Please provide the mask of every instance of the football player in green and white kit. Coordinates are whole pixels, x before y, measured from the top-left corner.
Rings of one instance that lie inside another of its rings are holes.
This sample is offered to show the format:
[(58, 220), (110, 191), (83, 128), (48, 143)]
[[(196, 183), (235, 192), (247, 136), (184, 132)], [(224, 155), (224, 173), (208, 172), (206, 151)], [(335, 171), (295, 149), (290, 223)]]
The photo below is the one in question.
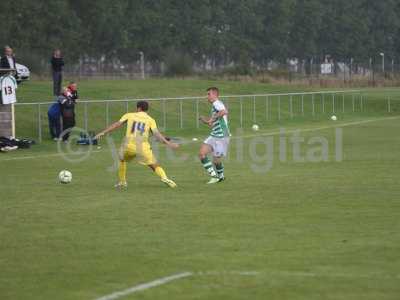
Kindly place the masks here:
[[(228, 112), (222, 101), (219, 100), (219, 90), (215, 87), (211, 87), (207, 89), (207, 95), (208, 101), (212, 106), (211, 115), (210, 119), (201, 115), (200, 119), (203, 123), (208, 125), (211, 129), (210, 135), (202, 144), (199, 151), (199, 157), (202, 164), (205, 169), (211, 177), (208, 184), (212, 184), (220, 182), (224, 180), (224, 167), (222, 162), (222, 158), (227, 155), (230, 137), (230, 134), (228, 124)], [(213, 159), (211, 161), (208, 156), (212, 152)]]

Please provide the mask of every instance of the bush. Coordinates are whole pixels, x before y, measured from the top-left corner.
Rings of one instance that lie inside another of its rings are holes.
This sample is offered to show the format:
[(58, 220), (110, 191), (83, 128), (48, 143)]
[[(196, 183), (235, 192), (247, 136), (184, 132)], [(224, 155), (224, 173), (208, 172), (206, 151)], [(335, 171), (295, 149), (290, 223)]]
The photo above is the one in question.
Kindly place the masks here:
[(170, 49), (165, 57), (165, 66), (166, 68), (165, 75), (170, 76), (187, 76), (192, 74), (193, 72), (193, 61), (190, 55), (186, 54), (182, 54), (181, 52), (177, 51), (174, 49)]
[(47, 72), (48, 74), (49, 70), (49, 67), (48, 63), (44, 59), (42, 55), (39, 55), (33, 52), (19, 51), (16, 55), (16, 62), (20, 64), (24, 65), (29, 68), (30, 72), (36, 74), (41, 75)]
[(226, 75), (241, 76), (250, 75), (250, 76), (254, 75), (254, 71), (249, 64), (240, 64), (230, 67), (224, 68), (222, 72), (222, 75)]

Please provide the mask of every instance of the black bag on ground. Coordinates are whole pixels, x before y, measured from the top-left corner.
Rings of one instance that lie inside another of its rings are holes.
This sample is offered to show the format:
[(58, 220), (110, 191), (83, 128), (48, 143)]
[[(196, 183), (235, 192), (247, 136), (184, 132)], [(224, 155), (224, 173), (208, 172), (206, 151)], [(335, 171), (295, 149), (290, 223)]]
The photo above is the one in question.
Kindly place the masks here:
[(80, 133), (80, 137), (77, 141), (77, 144), (80, 145), (97, 145), (99, 140), (95, 139), (95, 133), (91, 131), (89, 131), (88, 135), (84, 133)]
[[(4, 150), (8, 150), (7, 146), (8, 147), (12, 147), (13, 148), (12, 150), (19, 148), (23, 149), (30, 148), (31, 145), (35, 144), (35, 142), (34, 140), (24, 139), (18, 139), (10, 137), (0, 137), (0, 148)], [(13, 147), (18, 147), (14, 149)]]

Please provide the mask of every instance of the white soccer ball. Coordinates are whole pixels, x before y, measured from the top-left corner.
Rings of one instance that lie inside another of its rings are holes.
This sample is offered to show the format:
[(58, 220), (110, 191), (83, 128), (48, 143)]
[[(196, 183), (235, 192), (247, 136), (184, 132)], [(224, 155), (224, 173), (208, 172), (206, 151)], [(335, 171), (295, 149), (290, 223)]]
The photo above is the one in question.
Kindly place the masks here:
[(332, 115), (331, 118), (332, 121), (336, 121), (337, 119), (338, 118), (334, 115)]
[(59, 176), (59, 181), (64, 184), (70, 183), (72, 180), (72, 173), (70, 171), (66, 170), (63, 170), (59, 173), (58, 178)]
[(196, 138), (192, 138), (192, 142), (193, 141), (195, 142), (199, 140)]
[(252, 130), (254, 131), (258, 131), (259, 130), (259, 126), (257, 124), (253, 124), (255, 125), (252, 125)]

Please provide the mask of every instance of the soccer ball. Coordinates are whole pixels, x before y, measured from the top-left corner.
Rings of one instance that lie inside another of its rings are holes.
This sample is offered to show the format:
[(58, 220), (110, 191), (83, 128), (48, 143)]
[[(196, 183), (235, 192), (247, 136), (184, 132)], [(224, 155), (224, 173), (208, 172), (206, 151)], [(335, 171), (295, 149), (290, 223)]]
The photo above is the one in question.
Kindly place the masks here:
[(334, 115), (332, 115), (331, 118), (332, 121), (336, 121), (337, 119), (338, 118)]
[(70, 171), (66, 170), (63, 170), (59, 173), (58, 178), (59, 176), (59, 181), (64, 184), (70, 183), (72, 180), (72, 173)]
[(256, 124), (255, 123), (252, 127), (253, 132), (254, 131), (258, 131), (259, 130), (259, 126)]

